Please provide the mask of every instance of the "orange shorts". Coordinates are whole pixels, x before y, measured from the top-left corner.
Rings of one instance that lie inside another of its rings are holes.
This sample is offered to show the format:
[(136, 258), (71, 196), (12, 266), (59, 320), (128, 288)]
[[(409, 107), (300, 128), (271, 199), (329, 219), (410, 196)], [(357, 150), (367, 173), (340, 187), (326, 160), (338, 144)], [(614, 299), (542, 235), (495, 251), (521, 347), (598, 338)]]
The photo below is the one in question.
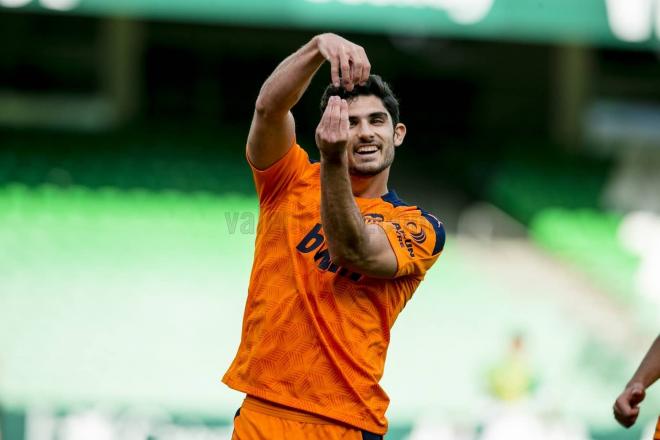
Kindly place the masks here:
[(231, 440), (369, 440), (382, 440), (382, 436), (374, 434), (318, 416), (276, 404), (250, 396), (247, 396), (234, 419), (234, 429)]

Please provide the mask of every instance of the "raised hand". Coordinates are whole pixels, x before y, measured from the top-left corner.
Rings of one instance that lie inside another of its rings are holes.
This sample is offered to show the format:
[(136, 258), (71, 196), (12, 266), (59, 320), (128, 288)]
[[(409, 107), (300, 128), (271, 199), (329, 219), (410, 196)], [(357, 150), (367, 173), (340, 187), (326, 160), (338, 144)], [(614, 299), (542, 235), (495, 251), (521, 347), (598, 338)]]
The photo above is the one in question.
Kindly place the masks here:
[(330, 63), (331, 69), (331, 78), (332, 84), (336, 87), (342, 86), (348, 91), (352, 91), (354, 85), (363, 84), (368, 80), (370, 72), (371, 66), (365, 51), (362, 47), (351, 42), (335, 34), (328, 33), (317, 36), (318, 49), (322, 56)]
[(335, 159), (345, 154), (349, 133), (348, 106), (347, 101), (336, 96), (331, 96), (316, 131), (316, 143), (321, 153), (322, 157)]

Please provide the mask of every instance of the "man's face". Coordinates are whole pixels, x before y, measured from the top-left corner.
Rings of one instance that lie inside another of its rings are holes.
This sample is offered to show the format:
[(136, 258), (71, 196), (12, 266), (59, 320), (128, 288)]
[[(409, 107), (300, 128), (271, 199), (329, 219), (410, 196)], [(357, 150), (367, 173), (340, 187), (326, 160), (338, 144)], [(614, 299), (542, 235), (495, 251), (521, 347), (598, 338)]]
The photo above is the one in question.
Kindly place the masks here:
[(395, 150), (402, 142), (405, 135), (405, 126), (400, 123), (393, 127), (391, 118), (381, 99), (373, 95), (357, 96), (348, 102), (349, 123), (350, 133), (347, 148), (350, 174), (356, 176), (373, 176), (379, 174), (390, 166), (394, 160)]

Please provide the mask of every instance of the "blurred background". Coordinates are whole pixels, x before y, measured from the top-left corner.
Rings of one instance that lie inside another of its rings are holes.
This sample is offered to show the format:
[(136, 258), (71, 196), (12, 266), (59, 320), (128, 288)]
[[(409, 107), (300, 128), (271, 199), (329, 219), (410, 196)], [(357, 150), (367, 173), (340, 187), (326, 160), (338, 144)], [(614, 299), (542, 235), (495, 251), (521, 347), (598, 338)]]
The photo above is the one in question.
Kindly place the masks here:
[[(280, 61), (318, 33), (332, 30), (365, 47), (374, 70), (390, 82), (399, 97), (408, 135), (395, 160), (391, 184), (404, 200), (423, 206), (443, 220), (449, 232), (446, 250), (394, 327), (383, 384), (391, 396), (389, 440), (647, 439), (660, 410), (660, 388), (650, 388), (636, 427), (624, 431), (612, 419), (612, 405), (660, 329), (660, 0), (219, 0), (0, 0), (0, 432), (3, 440), (218, 440), (230, 438), (232, 417), (243, 397), (219, 383), (238, 346), (258, 214), (251, 175), (244, 158), (246, 136), (259, 87)], [(326, 64), (294, 110), (300, 144), (318, 158), (312, 135), (319, 119), (318, 100), (331, 75)]]

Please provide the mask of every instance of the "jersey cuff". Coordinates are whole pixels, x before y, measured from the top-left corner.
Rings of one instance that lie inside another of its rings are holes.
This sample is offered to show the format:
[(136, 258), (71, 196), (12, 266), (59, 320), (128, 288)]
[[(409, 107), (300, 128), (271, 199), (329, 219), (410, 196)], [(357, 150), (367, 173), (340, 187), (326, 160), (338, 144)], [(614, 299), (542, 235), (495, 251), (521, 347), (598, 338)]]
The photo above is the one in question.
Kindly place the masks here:
[(265, 175), (267, 173), (286, 159), (291, 155), (292, 155), (294, 150), (297, 145), (297, 141), (295, 137), (294, 137), (293, 141), (284, 155), (278, 159), (273, 163), (266, 168), (262, 169), (256, 167), (252, 162), (249, 157), (248, 152), (248, 146), (246, 143), (245, 156), (247, 161), (254, 173), (261, 175)]

